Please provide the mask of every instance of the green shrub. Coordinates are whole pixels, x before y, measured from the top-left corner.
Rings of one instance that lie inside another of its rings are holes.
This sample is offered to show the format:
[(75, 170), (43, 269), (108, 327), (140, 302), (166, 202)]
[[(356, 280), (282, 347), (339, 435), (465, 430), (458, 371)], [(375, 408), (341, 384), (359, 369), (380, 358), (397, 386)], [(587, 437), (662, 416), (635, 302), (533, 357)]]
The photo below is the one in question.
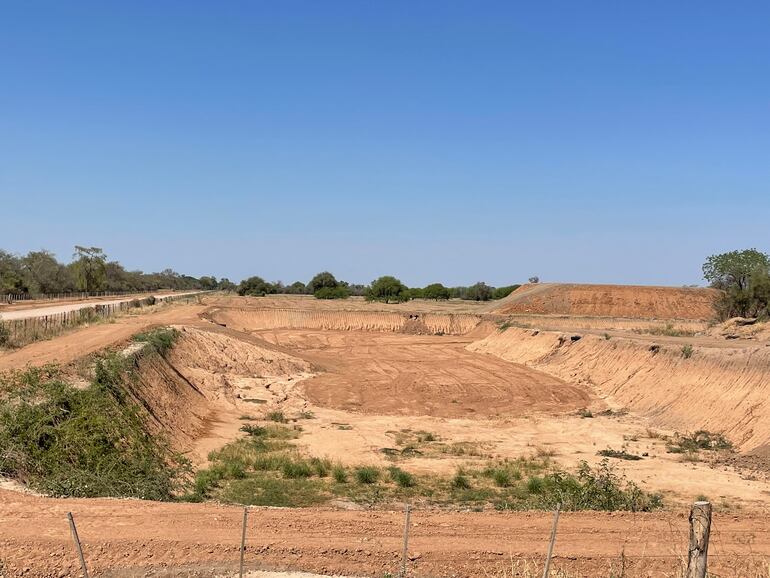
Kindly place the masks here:
[(528, 479), (527, 485), (527, 491), (531, 494), (539, 494), (543, 491), (544, 487), (544, 482), (543, 478), (537, 476), (533, 476)]
[(143, 422), (150, 417), (126, 393), (123, 383), (132, 376), (123, 358), (116, 353), (97, 360), (96, 377), (88, 388), (75, 388), (63, 381), (56, 370), (51, 368), (30, 370), (2, 381), (0, 388), (9, 392), (0, 405), (0, 474), (25, 482), (37, 490), (57, 496), (95, 497), (100, 496), (132, 497), (166, 501), (185, 484), (189, 470), (189, 463), (169, 450), (167, 443), (161, 436), (149, 434)]
[(266, 414), (266, 419), (270, 421), (281, 423), (286, 423), (287, 419), (282, 411), (277, 410), (275, 411), (271, 411)]
[(328, 476), (330, 471), (332, 467), (331, 461), (325, 458), (320, 458), (314, 457), (310, 459), (310, 465), (317, 476), (323, 478)]
[(511, 477), (510, 473), (507, 469), (503, 468), (496, 468), (492, 473), (492, 478), (495, 484), (500, 487), (507, 487), (511, 485)]
[(332, 468), (332, 476), (335, 482), (342, 484), (348, 482), (348, 477), (347, 470), (343, 466), (338, 464)]
[(310, 464), (303, 460), (298, 460), (294, 461), (290, 460), (282, 464), (282, 473), (285, 478), (306, 478), (311, 476), (313, 472)]
[(388, 469), (391, 478), (399, 487), (406, 488), (413, 487), (416, 483), (415, 477), (411, 474), (397, 467), (393, 466)]
[(712, 451), (725, 450), (733, 450), (733, 444), (722, 434), (710, 432), (706, 430), (699, 430), (689, 435), (684, 435), (676, 434), (673, 439), (667, 445), (667, 452), (672, 453), (696, 452), (699, 450), (708, 450)]
[(266, 435), (267, 431), (265, 427), (255, 425), (248, 424), (241, 426), (240, 431), (244, 432), (253, 437), (260, 437)]
[(626, 450), (615, 450), (611, 448), (608, 448), (597, 452), (597, 455), (605, 457), (620, 459), (630, 461), (637, 461), (643, 459), (641, 456), (627, 452)]
[(460, 471), (458, 471), (452, 479), (451, 482), (451, 486), (456, 489), (466, 490), (471, 488), (471, 484), (469, 478), (465, 474)]
[(363, 466), (355, 469), (355, 477), (359, 484), (372, 484), (376, 483), (379, 479), (380, 474), (379, 470), (375, 467), (371, 466)]
[(686, 344), (682, 346), (681, 353), (683, 358), (688, 359), (693, 355), (693, 346), (690, 344)]
[(147, 343), (153, 350), (162, 355), (170, 350), (178, 336), (179, 332), (175, 328), (164, 327), (137, 334), (132, 337), (135, 342), (140, 342)]

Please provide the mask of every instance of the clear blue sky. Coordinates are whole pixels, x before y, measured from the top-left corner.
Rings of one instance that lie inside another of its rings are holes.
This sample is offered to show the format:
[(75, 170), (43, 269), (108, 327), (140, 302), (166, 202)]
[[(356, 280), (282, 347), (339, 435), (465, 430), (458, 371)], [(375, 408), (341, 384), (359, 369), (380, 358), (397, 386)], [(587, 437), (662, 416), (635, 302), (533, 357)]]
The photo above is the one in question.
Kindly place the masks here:
[(770, 248), (770, 3), (651, 0), (643, 2), (328, 1), (72, 1), (0, 0), (0, 247), (17, 252), (46, 247), (68, 260), (74, 244), (98, 245), (129, 267), (241, 278), (253, 274), (288, 283), (327, 268), (350, 282), (367, 282), (382, 274), (395, 274), (408, 284), (486, 282), (502, 286), (536, 274), (548, 281), (680, 284), (701, 282), (700, 265), (708, 254), (739, 248)]

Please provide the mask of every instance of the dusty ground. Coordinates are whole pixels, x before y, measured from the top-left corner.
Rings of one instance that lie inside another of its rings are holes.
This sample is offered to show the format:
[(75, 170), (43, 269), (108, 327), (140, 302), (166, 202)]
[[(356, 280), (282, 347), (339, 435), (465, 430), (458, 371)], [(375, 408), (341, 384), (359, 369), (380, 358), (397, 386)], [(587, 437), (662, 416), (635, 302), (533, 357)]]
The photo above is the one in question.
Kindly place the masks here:
[[(237, 569), (242, 509), (208, 504), (169, 504), (107, 499), (73, 500), (42, 499), (0, 491), (0, 556), (10, 574), (42, 577), (78, 576), (77, 561), (67, 525), (66, 512), (74, 514), (89, 565), (94, 575), (117, 576), (162, 576), (169, 567), (179, 569), (172, 576), (210, 576)], [(305, 570), (326, 575), (334, 573), (378, 577), (397, 570), (402, 541), (403, 516), (401, 512), (365, 511), (254, 509), (249, 516), (247, 563), (249, 568)], [(511, 558), (542, 561), (551, 524), (550, 513), (449, 513), (416, 511), (413, 516), (409, 565), (412, 576), (503, 576), (502, 569), (511, 569)], [(655, 514), (566, 513), (561, 517), (554, 565), (574, 569), (578, 576), (607, 576), (611, 565), (618, 569), (623, 552), (629, 567), (627, 575), (665, 575), (663, 571), (673, 571), (685, 549), (687, 522), (684, 511)], [(770, 530), (764, 517), (715, 515), (711, 554), (712, 570), (736, 572), (753, 557), (770, 555)]]
[(303, 382), (304, 394), (311, 404), (357, 413), (380, 415), (411, 415), (453, 418), (471, 416), (521, 416), (544, 412), (565, 413), (590, 405), (592, 395), (583, 388), (578, 388), (540, 372), (490, 356), (479, 356), (464, 349), (471, 340), (457, 337), (419, 336), (363, 332), (274, 330), (256, 333), (258, 337), (293, 350), (316, 365), (320, 375)]
[[(543, 317), (540, 329), (498, 329), (500, 317), (485, 318), (479, 304), (424, 302), (386, 306), (353, 300), (337, 303), (295, 297), (233, 298), (207, 297), (202, 305), (174, 305), (83, 329), (12, 352), (0, 352), (0, 370), (56, 361), (67, 364), (105, 347), (119, 346), (135, 333), (154, 326), (174, 324), (183, 334), (164, 365), (146, 367), (136, 391), (157, 408), (158, 428), (177, 431), (176, 443), (200, 465), (208, 452), (239, 436), (240, 416), (281, 408), (289, 415), (310, 412), (297, 443), (311, 455), (326, 456), (349, 464), (390, 463), (381, 449), (394, 446), (397, 431), (430, 431), (444, 444), (465, 443), (477, 452), (463, 457), (430, 453), (402, 459), (398, 465), (410, 471), (452, 473), (458, 465), (497, 458), (547, 454), (569, 469), (582, 460), (598, 463), (597, 451), (610, 447), (648, 456), (638, 462), (618, 462), (618, 467), (647, 490), (663, 490), (672, 510), (658, 514), (566, 514), (557, 545), (557, 562), (583, 576), (603, 575), (625, 555), (634, 575), (663, 575), (674, 570), (685, 543), (686, 520), (681, 508), (699, 494), (706, 494), (717, 507), (713, 564), (743, 577), (748, 554), (770, 556), (770, 528), (763, 522), (770, 492), (767, 478), (745, 468), (742, 456), (722, 465), (687, 461), (666, 452), (661, 434), (727, 423), (737, 443), (761, 453), (770, 436), (768, 348), (759, 339), (728, 339), (716, 332), (686, 337), (638, 334), (619, 320), (576, 332), (573, 325), (592, 322), (596, 317), (559, 316), (568, 333), (543, 331), (556, 317)], [(71, 509), (75, 514), (94, 569), (113, 569), (104, 576), (228, 576), (236, 568), (240, 510), (209, 504), (159, 504), (122, 500), (55, 500), (0, 490), (0, 556), (10, 576), (75, 576), (75, 562), (64, 515)], [(402, 515), (383, 511), (290, 510), (258, 509), (251, 515), (249, 564), (254, 567), (380, 577), (397, 569)], [(514, 564), (525, 577), (524, 564), (543, 556), (551, 516), (540, 513), (447, 513), (417, 512), (412, 550), (415, 576), (500, 576)], [(626, 415), (598, 416), (607, 408), (628, 408)], [(575, 410), (589, 407), (597, 417), (581, 418)], [(683, 358), (681, 347), (694, 345), (693, 357)], [(183, 391), (189, 381), (199, 392)], [(527, 321), (538, 327), (538, 316)]]

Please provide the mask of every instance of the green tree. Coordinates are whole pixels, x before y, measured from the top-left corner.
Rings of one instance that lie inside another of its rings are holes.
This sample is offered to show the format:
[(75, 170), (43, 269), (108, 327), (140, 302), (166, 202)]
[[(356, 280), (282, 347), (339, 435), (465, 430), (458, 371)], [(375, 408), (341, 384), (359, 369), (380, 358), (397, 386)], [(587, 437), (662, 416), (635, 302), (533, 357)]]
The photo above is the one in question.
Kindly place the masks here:
[(13, 254), (0, 250), (0, 294), (15, 293), (25, 293), (29, 291), (29, 281), (24, 273), (21, 260)]
[(322, 287), (314, 292), (314, 296), (318, 299), (344, 299), (348, 298), (350, 294), (346, 287), (340, 285), (336, 287)]
[(53, 253), (43, 250), (30, 252), (22, 259), (23, 269), (30, 282), (30, 292), (46, 294), (69, 291), (74, 288), (75, 283), (68, 269), (57, 261)]
[(483, 282), (479, 282), (467, 288), (465, 299), (479, 301), (488, 301), (491, 297), (493, 288)]
[(513, 285), (495, 288), (492, 292), (491, 299), (496, 300), (501, 299), (508, 296), (508, 295), (521, 286), (517, 284)]
[(221, 278), (218, 283), (218, 288), (223, 291), (235, 291), (237, 288), (236, 284), (231, 281), (227, 278)]
[(251, 296), (264, 296), (271, 293), (274, 293), (274, 286), (258, 276), (253, 276), (241, 282), (238, 288), (238, 294), (242, 296), (246, 295)]
[(770, 259), (768, 255), (754, 249), (742, 250), (709, 256), (703, 267), (704, 278), (714, 287), (724, 291), (723, 297), (716, 304), (718, 316), (723, 319), (737, 316), (746, 317), (768, 317), (770, 313)]
[(305, 294), (307, 291), (307, 287), (302, 281), (297, 281), (286, 287), (286, 293), (291, 294)]
[(401, 302), (409, 300), (409, 289), (399, 280), (392, 276), (383, 276), (372, 282), (366, 297), (369, 300), (381, 301), (387, 303), (392, 302)]
[(748, 290), (751, 276), (755, 274), (768, 273), (770, 269), (770, 259), (768, 255), (753, 248), (740, 251), (733, 251), (708, 257), (703, 266), (703, 276), (713, 287), (725, 290), (736, 288), (741, 291)]
[(336, 289), (340, 284), (337, 280), (334, 275), (327, 271), (325, 271), (315, 275), (309, 283), (308, 282), (307, 289), (314, 294), (324, 288)]
[(78, 288), (83, 291), (88, 292), (94, 292), (102, 290), (106, 282), (106, 266), (107, 258), (102, 249), (97, 247), (89, 247), (75, 246), (75, 252), (73, 256), (74, 261), (73, 266), (76, 273)]
[(434, 283), (427, 286), (423, 289), (423, 296), (425, 299), (444, 300), (448, 300), (450, 297), (450, 290), (440, 283)]
[(213, 276), (202, 276), (199, 280), (200, 288), (204, 290), (214, 290), (218, 288), (218, 284), (216, 278)]

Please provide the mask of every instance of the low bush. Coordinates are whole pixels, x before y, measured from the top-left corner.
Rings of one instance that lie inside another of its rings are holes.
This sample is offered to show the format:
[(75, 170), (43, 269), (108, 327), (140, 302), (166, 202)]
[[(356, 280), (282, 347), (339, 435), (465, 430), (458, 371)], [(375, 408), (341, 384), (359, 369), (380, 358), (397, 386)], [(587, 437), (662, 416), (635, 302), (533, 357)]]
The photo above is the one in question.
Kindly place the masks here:
[(347, 483), (348, 479), (348, 474), (346, 469), (342, 466), (338, 464), (332, 468), (332, 476), (335, 482), (342, 484)]
[(271, 421), (281, 423), (286, 423), (287, 420), (284, 413), (279, 410), (275, 410), (277, 411), (272, 411), (267, 413), (265, 418)]
[(723, 434), (710, 432), (706, 430), (698, 430), (692, 434), (686, 435), (676, 434), (673, 438), (668, 440), (667, 449), (668, 453), (679, 453), (696, 452), (700, 450), (708, 450), (712, 451), (725, 450), (733, 450), (733, 445)]
[(380, 472), (376, 467), (368, 466), (364, 466), (356, 468), (355, 473), (356, 480), (361, 484), (373, 484), (377, 482), (379, 478)]
[(265, 435), (267, 431), (265, 427), (249, 424), (241, 426), (240, 431), (248, 434), (250, 436), (260, 437)]
[(403, 488), (413, 487), (416, 483), (415, 478), (413, 475), (397, 467), (393, 466), (388, 469), (388, 471), (391, 479), (399, 486)]
[(627, 452), (626, 450), (616, 450), (609, 448), (597, 452), (597, 455), (605, 457), (620, 459), (630, 461), (637, 461), (643, 459), (641, 456)]
[(133, 341), (147, 343), (153, 350), (162, 355), (166, 353), (172, 348), (175, 341), (178, 337), (179, 333), (175, 328), (163, 327), (134, 335)]
[(189, 462), (171, 452), (162, 436), (152, 435), (146, 430), (144, 410), (133, 402), (124, 389), (124, 380), (132, 379), (131, 367), (121, 355), (112, 354), (97, 360), (95, 379), (87, 388), (76, 388), (65, 382), (56, 368), (34, 369), (13, 375), (0, 382), (0, 389), (6, 392), (0, 404), (0, 474), (27, 484), (37, 490), (56, 496), (94, 497), (99, 496), (133, 497), (156, 500), (169, 500), (188, 480)]
[(466, 490), (471, 488), (471, 483), (469, 479), (462, 471), (458, 471), (452, 479), (451, 482), (451, 486), (456, 489)]

